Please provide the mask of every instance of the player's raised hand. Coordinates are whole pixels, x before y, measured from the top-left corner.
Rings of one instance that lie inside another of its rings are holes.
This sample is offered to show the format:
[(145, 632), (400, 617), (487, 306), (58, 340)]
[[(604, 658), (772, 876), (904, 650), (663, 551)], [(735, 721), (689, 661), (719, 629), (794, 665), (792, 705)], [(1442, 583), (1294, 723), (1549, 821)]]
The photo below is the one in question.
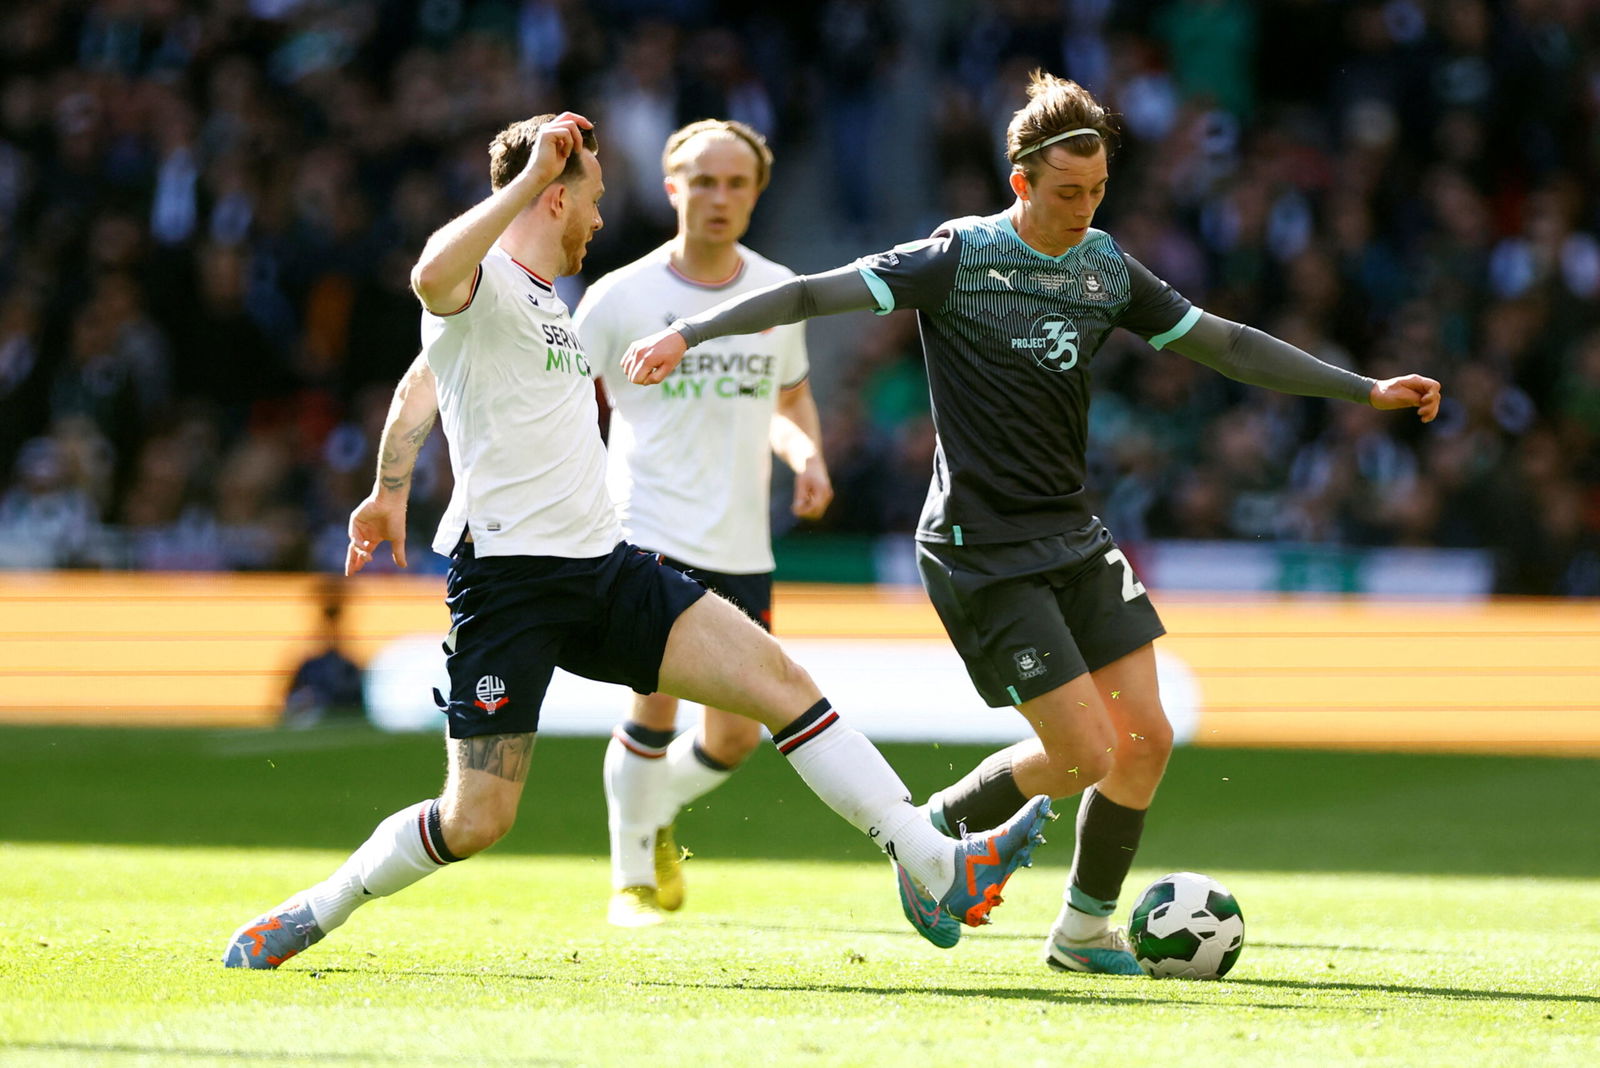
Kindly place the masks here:
[(1417, 407), (1420, 420), (1426, 423), (1433, 421), (1437, 417), (1442, 395), (1441, 384), (1437, 381), (1415, 373), (1376, 382), (1369, 393), (1369, 400), (1373, 408), (1381, 410), (1392, 410)]
[(652, 385), (662, 382), (677, 366), (687, 349), (686, 340), (676, 331), (668, 329), (632, 343), (623, 357), (621, 365), (624, 372), (632, 383), (643, 385)]
[(405, 552), (406, 522), (406, 501), (404, 497), (380, 497), (375, 491), (352, 512), (348, 525), (349, 541), (345, 566), (345, 576), (353, 575), (371, 561), (378, 546), (385, 540), (391, 541), (394, 559), (401, 568), (407, 567)]
[(796, 517), (806, 519), (818, 519), (824, 514), (834, 495), (827, 469), (820, 457), (813, 457), (806, 465), (805, 469), (795, 475), (792, 511)]
[(583, 132), (593, 127), (593, 123), (581, 114), (565, 112), (543, 124), (536, 135), (535, 144), (523, 173), (536, 177), (539, 188), (546, 185), (560, 174), (570, 156), (581, 149)]

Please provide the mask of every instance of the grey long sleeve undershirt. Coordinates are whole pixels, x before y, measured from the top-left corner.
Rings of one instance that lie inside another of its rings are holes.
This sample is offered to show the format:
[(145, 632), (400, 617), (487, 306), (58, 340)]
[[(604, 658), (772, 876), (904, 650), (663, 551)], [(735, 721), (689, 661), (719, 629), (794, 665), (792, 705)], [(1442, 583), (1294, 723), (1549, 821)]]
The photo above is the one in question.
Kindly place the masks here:
[(1368, 404), (1374, 380), (1324, 362), (1298, 348), (1254, 328), (1235, 323), (1204, 312), (1187, 334), (1169, 343), (1167, 347), (1236, 381), (1295, 395), (1324, 397)]
[(717, 337), (758, 333), (772, 327), (815, 317), (877, 308), (876, 299), (856, 268), (844, 267), (818, 274), (798, 276), (753, 292), (689, 318), (676, 321), (669, 327), (683, 335), (689, 348)]
[[(1334, 366), (1266, 333), (1204, 312), (1189, 331), (1166, 347), (1239, 382), (1292, 394), (1368, 402), (1374, 380)], [(877, 301), (856, 267), (844, 267), (819, 274), (799, 276), (762, 289), (671, 325), (691, 347), (716, 337), (752, 333), (814, 317), (877, 308)]]

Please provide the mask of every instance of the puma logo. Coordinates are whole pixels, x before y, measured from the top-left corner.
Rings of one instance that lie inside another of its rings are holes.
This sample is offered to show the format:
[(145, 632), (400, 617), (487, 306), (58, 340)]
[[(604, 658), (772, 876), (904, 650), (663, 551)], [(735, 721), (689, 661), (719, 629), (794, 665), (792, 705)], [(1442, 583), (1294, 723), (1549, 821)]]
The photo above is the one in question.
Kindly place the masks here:
[(1003, 274), (994, 268), (990, 268), (986, 271), (987, 275), (996, 279), (1005, 285), (1008, 290), (1012, 290), (1011, 276), (1015, 273), (1015, 268)]

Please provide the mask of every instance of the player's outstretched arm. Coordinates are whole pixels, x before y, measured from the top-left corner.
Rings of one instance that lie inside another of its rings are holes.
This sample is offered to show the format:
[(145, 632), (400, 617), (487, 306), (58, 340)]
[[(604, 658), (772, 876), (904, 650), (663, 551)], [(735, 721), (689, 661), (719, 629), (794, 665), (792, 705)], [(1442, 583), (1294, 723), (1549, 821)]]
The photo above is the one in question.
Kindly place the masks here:
[(632, 343), (620, 363), (623, 371), (634, 384), (647, 385), (660, 383), (673, 371), (688, 349), (704, 341), (723, 336), (759, 333), (773, 327), (822, 315), (878, 308), (877, 300), (855, 267), (843, 267), (822, 274), (798, 276), (725, 302), (691, 318), (677, 320), (665, 330)]
[(1261, 331), (1204, 312), (1185, 335), (1169, 343), (1171, 349), (1238, 381), (1291, 394), (1349, 400), (1387, 410), (1416, 407), (1424, 423), (1436, 417), (1440, 400), (1440, 383), (1420, 375), (1408, 375), (1380, 382), (1321, 361), (1310, 354)]
[(438, 408), (436, 382), (424, 355), (419, 355), (397, 385), (380, 439), (378, 468), (373, 491), (352, 513), (348, 524), (349, 540), (344, 574), (353, 575), (370, 562), (379, 544), (390, 540), (395, 561), (402, 568), (408, 566), (405, 555), (406, 513), (411, 479), (419, 452), (435, 422)]
[(1420, 420), (1425, 423), (1433, 421), (1438, 413), (1442, 397), (1442, 387), (1438, 381), (1418, 374), (1411, 374), (1375, 382), (1369, 393), (1369, 404), (1380, 410), (1393, 410), (1409, 408), (1417, 408)]
[(481, 261), (515, 217), (559, 176), (572, 152), (581, 150), (583, 130), (593, 128), (589, 119), (567, 111), (540, 127), (526, 166), (513, 180), (467, 211), (444, 225), (430, 237), (411, 274), (411, 284), (419, 299), (430, 312), (442, 315), (459, 311), (471, 297), (473, 280)]

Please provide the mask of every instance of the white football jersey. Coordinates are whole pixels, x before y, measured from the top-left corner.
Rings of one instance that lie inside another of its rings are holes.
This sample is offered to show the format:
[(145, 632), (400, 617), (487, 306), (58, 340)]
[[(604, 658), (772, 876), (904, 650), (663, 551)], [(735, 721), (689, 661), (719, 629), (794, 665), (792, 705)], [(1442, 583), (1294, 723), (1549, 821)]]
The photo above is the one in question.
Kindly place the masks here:
[(636, 386), (621, 372), (620, 363), (629, 343), (729, 299), (792, 277), (792, 271), (740, 246), (741, 270), (726, 283), (710, 285), (690, 280), (672, 267), (669, 248), (665, 246), (599, 280), (585, 295), (575, 317), (577, 328), (613, 403), (609, 442), (608, 484), (628, 540), (693, 565), (734, 575), (770, 572), (774, 567), (770, 535), (771, 423), (779, 391), (802, 384), (809, 371), (803, 324), (782, 325), (760, 334), (719, 338), (692, 348), (663, 384)]
[(566, 307), (548, 283), (525, 268), (497, 245), (484, 258), (466, 306), (446, 316), (422, 312), (422, 345), (437, 384), (440, 419), (447, 441), (456, 485), (433, 543), (434, 550), (448, 556), (466, 528), (471, 530), (477, 556), (525, 555), (590, 558), (608, 554), (623, 538), (605, 483), (605, 449), (599, 435), (591, 366)]

